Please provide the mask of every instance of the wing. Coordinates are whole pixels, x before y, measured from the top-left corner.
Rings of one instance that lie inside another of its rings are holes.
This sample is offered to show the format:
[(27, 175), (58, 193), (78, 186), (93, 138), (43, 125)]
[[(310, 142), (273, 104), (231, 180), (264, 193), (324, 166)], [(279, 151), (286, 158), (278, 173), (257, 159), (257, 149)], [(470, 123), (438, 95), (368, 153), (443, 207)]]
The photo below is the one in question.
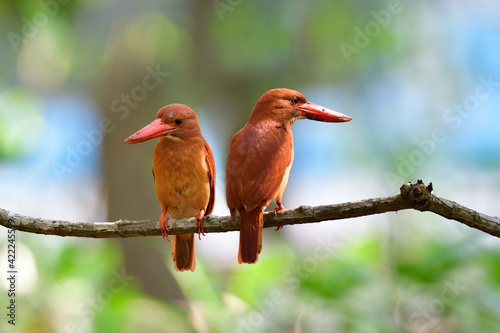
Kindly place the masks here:
[(267, 206), (272, 199), (276, 196), (285, 175), (287, 167), (291, 165), (293, 156), (293, 136), (284, 127), (273, 124), (255, 124), (251, 126), (246, 126), (232, 138), (227, 167), (227, 187), (226, 192), (229, 209), (240, 209), (243, 203), (249, 212), (259, 206)]
[(241, 168), (240, 161), (244, 156), (240, 152), (241, 149), (243, 149), (241, 141), (242, 130), (235, 133), (231, 141), (230, 146), (229, 152), (226, 164), (226, 197), (227, 205), (230, 210), (240, 209), (242, 205), (241, 199), (241, 183), (239, 180), (239, 176)]
[(205, 140), (205, 161), (208, 167), (208, 176), (210, 187), (210, 197), (209, 201), (205, 210), (205, 215), (208, 215), (212, 213), (214, 207), (215, 197), (215, 189), (216, 171), (216, 167), (214, 158), (212, 150), (210, 145)]

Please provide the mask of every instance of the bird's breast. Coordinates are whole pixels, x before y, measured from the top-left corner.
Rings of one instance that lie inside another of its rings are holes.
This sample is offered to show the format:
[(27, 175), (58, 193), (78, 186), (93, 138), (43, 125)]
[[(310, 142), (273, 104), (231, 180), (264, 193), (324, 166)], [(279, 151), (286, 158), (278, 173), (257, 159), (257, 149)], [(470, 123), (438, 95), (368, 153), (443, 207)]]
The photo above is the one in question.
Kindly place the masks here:
[(182, 144), (184, 145), (173, 145), (157, 146), (155, 150), (153, 162), (153, 169), (155, 177), (155, 185), (156, 193), (162, 209), (166, 209), (173, 218), (193, 217), (197, 215), (201, 209), (205, 209), (210, 199), (210, 187), (208, 175), (208, 168), (204, 153), (204, 147)]
[(289, 126), (276, 122), (263, 122), (248, 124), (233, 137), (227, 164), (227, 198), (229, 207), (238, 209), (243, 205), (248, 211), (260, 206), (266, 206), (274, 199), (280, 201), (287, 184), (289, 172), (293, 161), (293, 137)]

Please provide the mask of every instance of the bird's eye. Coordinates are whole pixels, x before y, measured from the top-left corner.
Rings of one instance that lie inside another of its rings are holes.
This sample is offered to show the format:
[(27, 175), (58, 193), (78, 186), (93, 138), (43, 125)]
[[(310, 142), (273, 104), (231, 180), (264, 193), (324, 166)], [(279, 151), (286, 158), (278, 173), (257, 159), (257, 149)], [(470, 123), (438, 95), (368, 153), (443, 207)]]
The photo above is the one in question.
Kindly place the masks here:
[(296, 105), (298, 103), (298, 99), (299, 98), (295, 97), (293, 99), (292, 97), (291, 103), (292, 101), (292, 105)]
[(175, 122), (176, 125), (181, 125), (183, 121), (182, 119), (176, 119)]

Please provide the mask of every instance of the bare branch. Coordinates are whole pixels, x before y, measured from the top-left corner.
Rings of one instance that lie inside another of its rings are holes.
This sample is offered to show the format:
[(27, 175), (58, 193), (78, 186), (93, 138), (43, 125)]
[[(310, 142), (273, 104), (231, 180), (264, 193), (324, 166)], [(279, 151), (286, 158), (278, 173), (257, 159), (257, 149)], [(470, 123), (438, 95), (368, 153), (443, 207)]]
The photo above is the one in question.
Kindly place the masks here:
[[(401, 194), (389, 197), (377, 198), (339, 204), (320, 206), (301, 206), (295, 209), (281, 210), (275, 216), (274, 212), (264, 213), (264, 227), (275, 227), (281, 225), (301, 224), (344, 219), (409, 209), (433, 212), (446, 218), (454, 220), (497, 237), (500, 237), (500, 219), (480, 213), (451, 201), (432, 194), (432, 182), (426, 187), (420, 179), (417, 184), (407, 183), (401, 186)], [(58, 220), (51, 220), (29, 217), (16, 214), (0, 208), (0, 224), (5, 227), (27, 232), (50, 235), (99, 238), (151, 236), (161, 236), (160, 222), (155, 220), (130, 221), (124, 220), (113, 222), (74, 222)], [(229, 216), (208, 216), (203, 219), (205, 233), (235, 231), (239, 230), (239, 219), (234, 226)], [(182, 219), (169, 219), (169, 234), (195, 233), (197, 231), (195, 218), (186, 218)]]

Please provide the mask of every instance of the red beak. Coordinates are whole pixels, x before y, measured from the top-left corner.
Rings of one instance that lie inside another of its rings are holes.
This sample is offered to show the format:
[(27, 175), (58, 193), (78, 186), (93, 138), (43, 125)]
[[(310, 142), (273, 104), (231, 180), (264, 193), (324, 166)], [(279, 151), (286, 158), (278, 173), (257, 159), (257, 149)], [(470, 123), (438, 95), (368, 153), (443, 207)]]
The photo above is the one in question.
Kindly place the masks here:
[(324, 107), (310, 102), (307, 102), (295, 108), (300, 111), (301, 111), (301, 115), (308, 119), (326, 122), (347, 122), (353, 119), (341, 113)]
[(160, 117), (148, 125), (139, 130), (127, 138), (123, 143), (129, 144), (133, 144), (143, 142), (155, 138), (162, 136), (175, 129), (176, 128), (162, 122)]

